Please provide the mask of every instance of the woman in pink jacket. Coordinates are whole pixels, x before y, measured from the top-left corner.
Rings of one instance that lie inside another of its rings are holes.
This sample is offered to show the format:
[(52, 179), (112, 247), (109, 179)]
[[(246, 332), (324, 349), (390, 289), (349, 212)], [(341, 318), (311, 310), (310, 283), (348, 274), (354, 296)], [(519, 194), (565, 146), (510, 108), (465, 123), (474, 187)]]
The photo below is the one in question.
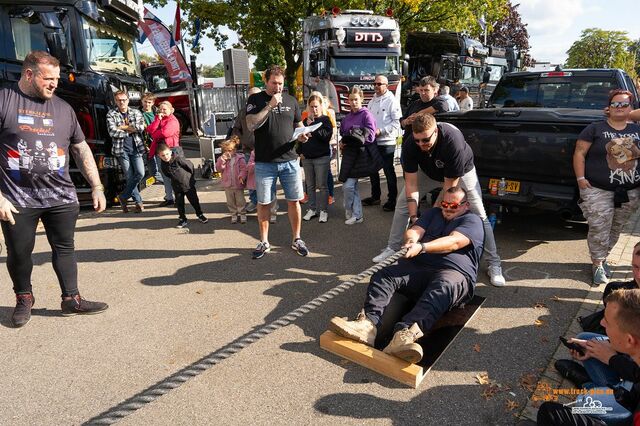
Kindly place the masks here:
[[(158, 113), (152, 123), (147, 126), (147, 131), (151, 137), (152, 141), (149, 152), (149, 158), (153, 158), (156, 154), (156, 149), (159, 143), (163, 142), (169, 147), (174, 154), (183, 154), (180, 144), (180, 126), (179, 122), (173, 113), (174, 109), (169, 101), (164, 101), (159, 104)], [(174, 197), (170, 179), (163, 174), (163, 180), (165, 192), (164, 202), (160, 203), (160, 207), (169, 206), (174, 204)], [(158, 165), (162, 161), (158, 158)]]

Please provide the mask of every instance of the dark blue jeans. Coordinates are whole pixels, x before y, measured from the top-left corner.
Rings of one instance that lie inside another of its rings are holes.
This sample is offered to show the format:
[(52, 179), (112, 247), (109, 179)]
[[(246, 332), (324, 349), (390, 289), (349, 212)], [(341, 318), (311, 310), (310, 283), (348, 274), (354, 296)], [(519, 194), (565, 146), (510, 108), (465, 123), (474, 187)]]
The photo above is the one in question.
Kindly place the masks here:
[[(377, 148), (383, 160), (383, 171), (387, 181), (388, 195), (388, 200), (394, 204), (395, 204), (398, 192), (397, 187), (397, 179), (394, 164), (395, 145), (378, 145)], [(379, 171), (374, 174), (370, 175), (371, 189), (371, 198), (376, 199), (376, 200), (381, 198), (381, 189)]]
[(125, 153), (117, 158), (122, 168), (127, 180), (126, 181), (124, 191), (118, 196), (121, 200), (125, 201), (132, 197), (136, 203), (142, 203), (142, 198), (137, 186), (139, 185), (144, 176), (144, 164), (142, 155), (138, 153), (130, 154)]
[(398, 263), (382, 269), (372, 276), (368, 288), (364, 306), (366, 316), (377, 326), (381, 324), (381, 318), (394, 293), (397, 291), (407, 297), (415, 305), (395, 326), (394, 332), (409, 327), (416, 322), (424, 333), (430, 330), (437, 321), (448, 311), (473, 298), (474, 286), (463, 274), (454, 270), (435, 270), (418, 264), (412, 259), (400, 259)]
[(62, 296), (72, 296), (78, 294), (77, 281), (77, 262), (74, 244), (74, 237), (75, 227), (79, 211), (79, 205), (74, 203), (48, 208), (24, 208), (15, 206), (19, 213), (14, 214), (15, 226), (3, 220), (1, 224), (7, 249), (7, 268), (13, 284), (13, 289), (16, 294), (32, 293), (31, 276), (33, 267), (32, 254), (34, 247), (38, 220), (42, 221), (46, 235), (52, 250), (52, 264), (60, 285)]

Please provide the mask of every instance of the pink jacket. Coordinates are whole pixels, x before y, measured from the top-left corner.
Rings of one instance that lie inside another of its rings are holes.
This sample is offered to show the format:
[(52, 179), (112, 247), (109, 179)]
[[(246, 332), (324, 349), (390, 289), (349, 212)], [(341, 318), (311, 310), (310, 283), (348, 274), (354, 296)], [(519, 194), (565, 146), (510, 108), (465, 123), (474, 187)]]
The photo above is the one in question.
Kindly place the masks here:
[(161, 119), (157, 115), (153, 122), (146, 129), (152, 138), (152, 142), (149, 153), (149, 158), (152, 158), (155, 154), (158, 143), (163, 142), (171, 148), (180, 146), (180, 126), (179, 122), (175, 116), (172, 114)]
[(243, 154), (237, 153), (229, 160), (225, 160), (221, 155), (216, 162), (216, 170), (220, 171), (222, 175), (223, 188), (240, 189), (244, 189), (245, 185), (243, 183), (247, 177), (247, 166)]
[(250, 190), (255, 190), (256, 188), (255, 177), (255, 153), (252, 149), (248, 164), (247, 165), (247, 171), (248, 169), (247, 175), (246, 188)]

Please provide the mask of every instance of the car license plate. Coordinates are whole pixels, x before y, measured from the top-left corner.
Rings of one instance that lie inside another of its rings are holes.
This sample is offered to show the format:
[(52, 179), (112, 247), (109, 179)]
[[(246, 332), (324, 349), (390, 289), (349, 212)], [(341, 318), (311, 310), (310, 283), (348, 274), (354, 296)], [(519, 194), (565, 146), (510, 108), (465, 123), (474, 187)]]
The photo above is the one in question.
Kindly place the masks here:
[[(520, 181), (506, 180), (506, 185), (505, 192), (507, 193), (514, 194), (518, 194), (520, 190)], [(500, 179), (490, 179), (489, 182), (489, 190), (494, 184), (496, 187), (496, 189), (499, 185)]]

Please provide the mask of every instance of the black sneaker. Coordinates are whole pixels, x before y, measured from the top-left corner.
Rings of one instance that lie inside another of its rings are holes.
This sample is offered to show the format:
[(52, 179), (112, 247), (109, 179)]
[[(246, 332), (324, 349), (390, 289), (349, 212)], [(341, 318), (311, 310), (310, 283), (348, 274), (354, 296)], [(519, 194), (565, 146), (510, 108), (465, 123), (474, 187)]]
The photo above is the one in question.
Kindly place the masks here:
[(176, 228), (181, 229), (186, 228), (188, 223), (186, 219), (180, 219)]
[(16, 294), (16, 306), (13, 312), (12, 316), (12, 320), (13, 326), (17, 328), (21, 327), (25, 325), (30, 321), (31, 317), (31, 310), (34, 303), (35, 299), (32, 294), (29, 293), (25, 294)]
[(387, 212), (391, 212), (395, 210), (395, 202), (388, 200), (382, 207), (382, 209)]
[(567, 379), (577, 386), (578, 388), (582, 388), (585, 383), (591, 382), (591, 379), (584, 367), (580, 364), (572, 360), (561, 359), (556, 361), (554, 365), (555, 368), (561, 376)]
[(270, 251), (270, 246), (268, 242), (259, 242), (257, 246), (253, 251), (252, 254), (252, 258), (255, 259), (259, 259), (264, 256), (264, 254)]
[(95, 302), (84, 300), (78, 293), (77, 295), (64, 299), (61, 303), (62, 316), (84, 315), (89, 314), (98, 314), (108, 309), (108, 304), (101, 302)]
[(375, 199), (371, 197), (368, 197), (362, 200), (362, 204), (366, 206), (380, 205), (381, 203), (380, 199)]
[(208, 218), (206, 217), (202, 214), (200, 215), (198, 215), (198, 220), (202, 223), (204, 224), (208, 222)]
[(303, 240), (299, 238), (298, 238), (292, 243), (291, 248), (296, 251), (298, 255), (302, 256), (306, 256), (310, 253), (309, 252)]
[(174, 204), (174, 200), (165, 200), (159, 204), (158, 207), (164, 207), (173, 206)]

